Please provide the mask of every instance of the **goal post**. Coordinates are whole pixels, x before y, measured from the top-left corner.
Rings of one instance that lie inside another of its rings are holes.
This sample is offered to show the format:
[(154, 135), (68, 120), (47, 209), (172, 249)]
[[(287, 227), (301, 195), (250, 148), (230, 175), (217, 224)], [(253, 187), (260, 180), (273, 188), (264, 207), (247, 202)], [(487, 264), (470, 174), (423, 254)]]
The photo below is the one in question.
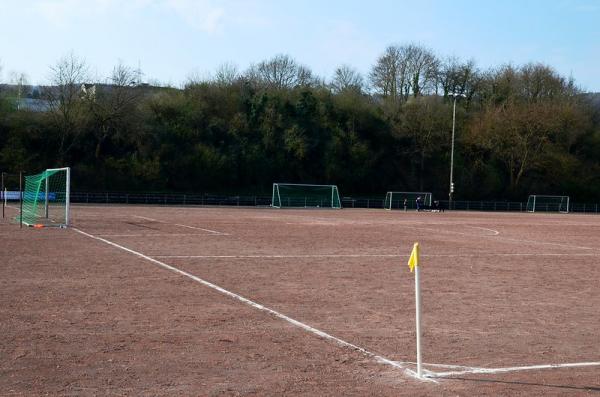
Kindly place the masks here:
[(388, 191), (386, 195), (384, 202), (384, 208), (388, 210), (397, 209), (404, 209), (404, 203), (406, 199), (406, 209), (416, 209), (416, 201), (418, 197), (421, 197), (422, 203), (424, 206), (431, 207), (432, 203), (432, 192), (404, 192)]
[(527, 212), (552, 212), (569, 213), (569, 204), (570, 200), (569, 196), (540, 195), (530, 195), (528, 198), (526, 208)]
[(17, 173), (0, 172), (0, 197), (2, 209), (2, 218), (10, 217), (12, 220), (15, 215), (7, 215), (11, 212), (18, 209), (21, 195), (20, 182), (20, 175)]
[(285, 183), (273, 183), (272, 201), (271, 206), (274, 208), (328, 208), (341, 209), (341, 201), (339, 195), (339, 191), (336, 185), (291, 184)]
[(62, 168), (48, 169), (38, 174), (25, 177), (25, 183), (22, 200), (22, 208), (18, 220), (28, 226), (45, 226), (68, 227), (70, 220), (70, 167)]

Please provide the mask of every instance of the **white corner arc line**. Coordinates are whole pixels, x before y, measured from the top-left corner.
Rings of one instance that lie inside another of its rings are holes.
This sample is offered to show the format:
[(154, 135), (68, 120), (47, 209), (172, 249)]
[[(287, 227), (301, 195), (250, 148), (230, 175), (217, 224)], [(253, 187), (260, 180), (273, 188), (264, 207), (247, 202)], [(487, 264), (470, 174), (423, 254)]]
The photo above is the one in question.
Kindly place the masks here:
[(460, 371), (436, 372), (431, 372), (425, 376), (432, 377), (447, 377), (468, 374), (493, 374), (510, 372), (534, 370), (553, 369), (566, 368), (583, 367), (600, 366), (600, 362), (582, 362), (580, 363), (548, 364), (542, 365), (521, 366), (498, 368), (480, 368), (472, 367), (468, 369)]
[(359, 352), (368, 357), (372, 358), (377, 362), (391, 366), (403, 370), (404, 374), (422, 381), (434, 382), (438, 381), (417, 376), (416, 372), (389, 359), (348, 342), (301, 322), (281, 313), (221, 287), (194, 275), (138, 252), (105, 239), (85, 232), (77, 228), (71, 229), (85, 236), (105, 243), (151, 262), (163, 268), (191, 279), (223, 294), (246, 304), (259, 310), (272, 315), (306, 331), (316, 335), (324, 339), (332, 341), (341, 346), (349, 348)]
[(495, 236), (500, 234), (500, 232), (498, 230), (487, 228), (475, 226), (470, 226), (466, 225), (469, 227), (486, 231), (489, 231), (493, 233), (491, 234)]

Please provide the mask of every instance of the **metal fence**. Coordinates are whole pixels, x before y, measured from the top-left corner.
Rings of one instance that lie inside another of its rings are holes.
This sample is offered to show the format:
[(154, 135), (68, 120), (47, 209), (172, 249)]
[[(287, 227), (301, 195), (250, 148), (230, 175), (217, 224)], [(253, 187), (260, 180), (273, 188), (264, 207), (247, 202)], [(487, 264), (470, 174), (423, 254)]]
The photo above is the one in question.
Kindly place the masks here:
[(94, 192), (73, 192), (71, 195), (71, 202), (76, 203), (118, 204), (143, 204), (166, 205), (200, 205), (235, 206), (269, 206), (271, 203), (271, 196), (233, 196), (202, 194), (184, 194), (162, 193), (126, 193), (104, 192), (100, 193)]
[[(271, 206), (271, 196), (257, 195), (240, 195), (236, 196), (207, 194), (190, 194), (156, 193), (152, 192), (146, 193), (91, 192), (71, 192), (71, 202), (75, 203), (116, 204), (142, 204), (165, 205), (193, 205), (216, 206)], [(450, 210), (471, 211), (488, 211), (521, 212), (526, 211), (526, 202), (494, 201), (474, 201), (456, 200), (451, 203)], [(342, 197), (342, 208), (377, 208), (382, 209), (384, 205), (384, 198), (368, 197)], [(594, 203), (571, 203), (568, 211), (579, 213), (599, 213), (600, 204)], [(440, 200), (440, 208), (449, 209), (449, 202), (445, 200)]]

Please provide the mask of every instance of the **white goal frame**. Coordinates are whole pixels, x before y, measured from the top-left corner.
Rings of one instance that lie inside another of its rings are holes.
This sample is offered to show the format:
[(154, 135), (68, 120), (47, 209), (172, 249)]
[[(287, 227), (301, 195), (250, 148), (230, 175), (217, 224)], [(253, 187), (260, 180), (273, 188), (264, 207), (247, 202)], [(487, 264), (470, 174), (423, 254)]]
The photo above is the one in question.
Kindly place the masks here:
[[(45, 177), (41, 183), (45, 183), (43, 202), (43, 214), (38, 214), (36, 208), (25, 208), (23, 204), (23, 196), (21, 197), (20, 220), (21, 224), (28, 226), (34, 226), (39, 223), (31, 223), (30, 220), (35, 220), (36, 222), (38, 218), (43, 221), (39, 225), (51, 227), (67, 228), (70, 224), (70, 197), (71, 171), (70, 167), (64, 167), (62, 168), (55, 168), (47, 169), (43, 172), (65, 172), (65, 185), (64, 218), (64, 222), (59, 222), (55, 223), (49, 219), (51, 219), (50, 215), (51, 199), (50, 192), (49, 177)], [(24, 221), (24, 214), (28, 214), (32, 218)], [(39, 190), (33, 194), (35, 196), (39, 196)], [(22, 192), (21, 195), (26, 195), (26, 192)]]
[[(408, 192), (392, 191), (388, 191), (385, 198), (384, 203), (384, 209), (389, 210), (394, 209), (393, 204), (393, 199), (394, 195), (405, 196), (410, 196), (414, 197), (423, 196), (423, 205), (431, 207), (432, 203), (432, 192)], [(403, 209), (403, 206), (397, 208), (399, 209)], [(389, 206), (385, 204), (389, 202)], [(388, 200), (389, 197), (389, 201)]]
[[(537, 211), (552, 212), (569, 213), (570, 196), (548, 195), (529, 195), (526, 205), (526, 211), (532, 213)], [(549, 210), (548, 207), (549, 204), (545, 204), (546, 209), (541, 208), (542, 204), (539, 203), (540, 199), (559, 199), (557, 210)], [(564, 210), (563, 208), (563, 204), (565, 204)], [(531, 207), (529, 206), (531, 202)]]
[[(339, 190), (337, 185), (304, 184), (284, 183), (273, 183), (273, 187), (271, 207), (276, 208), (326, 208), (341, 209), (341, 201), (339, 195)], [(281, 185), (282, 187), (289, 186), (303, 188), (301, 187), (312, 188), (331, 188), (331, 206), (329, 207), (309, 206), (307, 201), (305, 197), (304, 206), (302, 203), (293, 205), (283, 206), (281, 205), (282, 203), (281, 196), (279, 188)], [(339, 206), (335, 206), (336, 199)], [(279, 205), (275, 205), (277, 201)]]

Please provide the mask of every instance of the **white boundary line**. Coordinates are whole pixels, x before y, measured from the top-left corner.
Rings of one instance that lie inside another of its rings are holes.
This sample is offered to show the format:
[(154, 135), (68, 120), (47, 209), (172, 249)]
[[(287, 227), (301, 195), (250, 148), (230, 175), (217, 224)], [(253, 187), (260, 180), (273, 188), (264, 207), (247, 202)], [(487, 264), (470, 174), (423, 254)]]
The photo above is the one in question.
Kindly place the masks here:
[[(253, 259), (251, 258), (268, 259), (303, 258), (366, 258), (370, 257), (381, 258), (403, 258), (407, 255), (391, 254), (300, 254), (296, 255), (153, 255), (154, 258), (192, 259)], [(600, 254), (590, 253), (499, 253), (477, 253), (475, 254), (424, 254), (419, 256), (424, 257), (473, 257), (496, 256), (508, 256), (512, 257), (525, 256), (564, 256), (593, 257), (600, 256)]]
[[(173, 224), (173, 225), (186, 228), (205, 231), (213, 234), (220, 235), (229, 235), (228, 233), (220, 232), (208, 229), (192, 226), (181, 224)], [(143, 216), (136, 215), (132, 215), (133, 217), (151, 221), (166, 224), (171, 224), (171, 223), (152, 218)]]
[(404, 374), (421, 381), (438, 382), (432, 379), (418, 378), (416, 372), (396, 362), (358, 346), (340, 339), (325, 332), (317, 329), (274, 310), (228, 290), (194, 275), (162, 262), (136, 251), (110, 241), (93, 235), (73, 227), (73, 230), (85, 236), (102, 242), (151, 262), (163, 268), (191, 279), (196, 282), (215, 290), (225, 295), (242, 302), (254, 308), (272, 315), (293, 325), (318, 336), (324, 339), (332, 341), (341, 346), (350, 348), (361, 353), (366, 356), (374, 359), (378, 362), (384, 364), (403, 370)]
[(488, 368), (466, 367), (467, 369), (461, 371), (435, 372), (431, 372), (425, 376), (432, 377), (447, 377), (468, 374), (494, 374), (510, 372), (534, 370), (555, 369), (565, 368), (584, 367), (600, 366), (600, 362), (582, 362), (580, 363), (548, 364), (540, 365), (522, 366), (498, 368)]

